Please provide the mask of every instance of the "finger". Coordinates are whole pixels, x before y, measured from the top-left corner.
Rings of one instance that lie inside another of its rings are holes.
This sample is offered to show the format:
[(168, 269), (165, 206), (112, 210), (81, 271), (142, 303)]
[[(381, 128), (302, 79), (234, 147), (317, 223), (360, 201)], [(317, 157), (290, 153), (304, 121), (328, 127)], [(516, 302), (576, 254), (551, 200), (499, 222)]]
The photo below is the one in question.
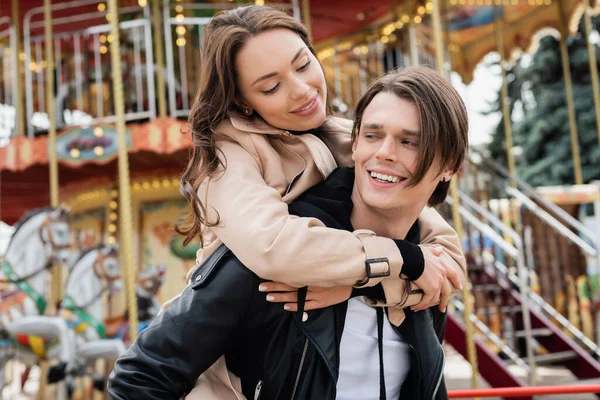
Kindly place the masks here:
[(264, 282), (259, 285), (259, 291), (264, 292), (286, 292), (297, 291), (298, 289), (282, 283), (277, 282), (267, 281), (268, 282)]
[(294, 312), (298, 311), (297, 303), (287, 303), (284, 305), (284, 309), (287, 311)]
[(268, 302), (277, 303), (286, 303), (297, 302), (298, 300), (297, 292), (271, 292), (266, 295), (266, 299)]
[(462, 284), (455, 270), (448, 270), (446, 275), (447, 279), (449, 279), (452, 285), (455, 289), (460, 290), (462, 289)]
[(434, 293), (425, 293), (419, 303), (410, 308), (414, 311), (420, 311), (425, 309), (429, 307), (434, 297)]
[(436, 245), (432, 246), (431, 245), (431, 249), (433, 254), (434, 255), (439, 257), (442, 254), (443, 250), (444, 249), (440, 246)]
[(441, 312), (444, 312), (448, 304), (450, 297), (451, 293), (451, 289), (449, 281), (446, 281), (442, 288), (440, 299), (440, 302), (438, 307)]
[(311, 300), (313, 301), (306, 301), (304, 310), (307, 311), (324, 308), (324, 306), (321, 302), (316, 300)]

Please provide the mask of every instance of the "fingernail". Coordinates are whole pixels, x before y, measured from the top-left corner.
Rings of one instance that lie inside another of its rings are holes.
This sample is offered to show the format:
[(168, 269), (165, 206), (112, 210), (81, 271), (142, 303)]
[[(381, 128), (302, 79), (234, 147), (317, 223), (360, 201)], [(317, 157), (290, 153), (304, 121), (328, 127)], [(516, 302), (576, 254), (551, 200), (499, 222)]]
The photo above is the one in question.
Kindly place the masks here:
[(267, 301), (274, 301), (275, 299), (276, 298), (272, 295), (267, 295), (266, 298)]
[(283, 309), (284, 307), (284, 309), (289, 311), (291, 308), (289, 305), (284, 305)]
[(259, 289), (258, 287), (259, 291), (263, 292), (266, 291), (267, 291), (267, 286), (265, 285), (259, 285)]

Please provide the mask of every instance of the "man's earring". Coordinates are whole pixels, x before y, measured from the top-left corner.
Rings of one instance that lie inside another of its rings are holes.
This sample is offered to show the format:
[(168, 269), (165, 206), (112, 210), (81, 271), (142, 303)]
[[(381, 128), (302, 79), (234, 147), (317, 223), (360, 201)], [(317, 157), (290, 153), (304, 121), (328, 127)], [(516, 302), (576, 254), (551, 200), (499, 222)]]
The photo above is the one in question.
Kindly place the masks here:
[(246, 116), (250, 116), (252, 114), (252, 110), (250, 109), (244, 109), (244, 112)]

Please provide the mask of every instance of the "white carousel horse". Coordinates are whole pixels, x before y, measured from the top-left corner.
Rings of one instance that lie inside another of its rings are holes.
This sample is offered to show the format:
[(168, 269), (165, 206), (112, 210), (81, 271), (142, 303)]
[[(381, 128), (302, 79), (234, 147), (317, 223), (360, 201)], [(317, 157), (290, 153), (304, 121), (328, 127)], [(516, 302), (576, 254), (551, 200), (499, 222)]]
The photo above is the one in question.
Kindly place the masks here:
[(88, 367), (98, 359), (115, 360), (126, 351), (126, 347), (121, 339), (106, 339), (106, 333), (103, 297), (104, 293), (113, 293), (121, 288), (119, 265), (116, 246), (109, 246), (101, 245), (83, 253), (70, 270), (61, 307), (61, 315), (67, 320), (69, 325), (76, 333), (76, 344), (77, 374), (83, 375)]
[[(52, 208), (48, 207), (36, 210), (24, 217), (16, 226), (3, 259), (1, 269), (4, 283), (8, 283), (8, 287), (2, 297), (6, 299), (3, 303), (5, 309), (0, 315), (1, 328), (15, 346), (14, 356), (29, 366), (37, 363), (40, 358), (49, 359), (58, 359), (63, 366), (73, 365), (74, 358), (73, 333), (63, 319), (44, 315), (47, 306), (48, 290), (47, 282), (49, 269), (53, 264), (64, 265), (70, 259), (70, 232), (67, 220), (68, 211), (64, 207)], [(64, 396), (64, 387), (60, 386), (58, 396)], [(0, 364), (1, 374), (5, 363)], [(16, 298), (18, 301), (7, 304)]]

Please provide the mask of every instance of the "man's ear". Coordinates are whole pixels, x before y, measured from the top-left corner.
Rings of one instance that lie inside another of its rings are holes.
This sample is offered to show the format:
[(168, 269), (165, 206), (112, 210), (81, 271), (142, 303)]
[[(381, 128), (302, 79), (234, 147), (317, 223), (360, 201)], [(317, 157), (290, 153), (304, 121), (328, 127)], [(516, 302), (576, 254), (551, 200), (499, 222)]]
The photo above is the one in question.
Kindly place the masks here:
[(444, 170), (441, 175), (443, 181), (445, 182), (449, 182), (452, 178), (454, 174), (454, 171), (447, 169), (448, 170)]
[(355, 138), (352, 144), (352, 159), (354, 162), (354, 154), (356, 150), (357, 147), (358, 135), (355, 135)]

